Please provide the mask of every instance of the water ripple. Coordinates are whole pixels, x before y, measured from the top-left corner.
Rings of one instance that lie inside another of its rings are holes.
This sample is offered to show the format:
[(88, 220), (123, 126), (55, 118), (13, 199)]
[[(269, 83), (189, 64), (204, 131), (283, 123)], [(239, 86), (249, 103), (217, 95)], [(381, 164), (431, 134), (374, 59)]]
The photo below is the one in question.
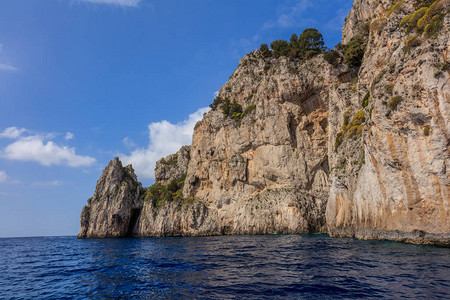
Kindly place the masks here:
[(361, 241), (353, 239), (332, 239), (325, 235), (276, 235), (272, 236), (229, 236), (215, 237), (82, 240), (71, 237), (31, 238), (0, 238), (0, 299), (56, 298), (61, 299), (108, 298), (119, 299), (137, 298), (148, 299), (169, 298), (226, 299), (242, 298), (251, 299), (283, 299), (316, 298), (325, 299), (348, 298), (450, 298), (450, 250), (425, 246), (418, 246), (380, 241)]

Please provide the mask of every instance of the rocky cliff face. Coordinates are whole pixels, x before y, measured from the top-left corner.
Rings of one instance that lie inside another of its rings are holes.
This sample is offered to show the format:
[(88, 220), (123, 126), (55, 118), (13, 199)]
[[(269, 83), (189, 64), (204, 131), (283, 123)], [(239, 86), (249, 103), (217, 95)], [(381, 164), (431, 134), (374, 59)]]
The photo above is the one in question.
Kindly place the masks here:
[[(450, 230), (450, 195), (448, 174), (449, 158), (449, 108), (449, 32), (449, 1), (436, 1), (433, 6), (444, 14), (444, 28), (434, 36), (427, 36), (427, 32), (421, 34), (414, 28), (426, 9), (420, 14), (418, 1), (379, 1), (357, 0), (344, 28), (343, 39), (347, 41), (353, 33), (352, 24), (371, 23), (369, 41), (357, 83), (339, 84), (330, 108), (329, 155), (333, 171), (330, 177), (331, 186), (327, 209), (327, 223), (329, 234), (336, 236), (355, 236), (359, 238), (384, 238), (417, 243), (449, 244)], [(361, 111), (365, 120), (359, 133), (350, 138), (342, 128), (347, 114), (351, 118)], [(339, 134), (346, 135), (339, 147), (333, 147)], [(409, 27), (399, 25), (408, 15), (411, 19)], [(362, 108), (363, 95), (370, 95), (367, 106)]]
[(131, 165), (124, 167), (116, 156), (106, 167), (97, 183), (94, 196), (88, 200), (88, 205), (83, 208), (81, 215), (81, 227), (77, 238), (93, 238), (116, 237), (131, 236), (138, 215), (142, 206), (142, 202), (139, 198), (143, 191), (141, 184), (137, 180), (136, 176)]
[[(425, 1), (356, 0), (343, 29), (343, 44), (351, 43), (352, 37), (363, 34), (367, 43), (361, 68), (349, 67), (339, 59), (332, 65), (320, 55), (306, 61), (285, 58), (267, 58), (256, 50), (243, 58), (229, 80), (220, 90), (213, 109), (195, 126), (192, 145), (158, 161), (155, 171), (156, 184), (143, 191), (132, 172), (127, 172), (116, 159), (104, 170), (94, 195), (83, 210), (79, 237), (205, 235), (328, 232), (334, 236), (354, 236), (360, 238), (384, 238), (416, 243), (450, 245), (450, 193), (447, 167), (449, 163), (449, 33), (449, 0)], [(443, 25), (442, 29), (426, 26), (437, 20)], [(230, 105), (236, 108), (232, 113), (224, 107)]]
[(330, 67), (321, 57), (303, 63), (286, 59), (263, 59), (257, 50), (244, 57), (228, 82), (219, 92), (219, 98), (234, 101), (242, 107), (244, 115), (233, 119), (226, 116), (219, 108), (210, 112), (196, 126), (193, 138), (191, 158), (183, 191), (185, 197), (194, 197), (204, 203), (218, 215), (218, 221), (224, 232), (232, 234), (243, 234), (325, 232), (325, 209), (328, 196), (327, 120), (328, 114), (328, 93), (324, 87), (332, 83), (326, 80)]

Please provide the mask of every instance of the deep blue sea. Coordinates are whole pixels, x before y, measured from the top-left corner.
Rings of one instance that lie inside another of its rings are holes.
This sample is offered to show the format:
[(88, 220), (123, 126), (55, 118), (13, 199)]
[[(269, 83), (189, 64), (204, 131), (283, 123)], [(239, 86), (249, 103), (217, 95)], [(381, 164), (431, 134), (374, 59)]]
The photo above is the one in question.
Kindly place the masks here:
[(150, 299), (166, 298), (227, 299), (233, 298), (256, 299), (304, 299), (369, 298), (450, 298), (450, 249), (427, 246), (408, 245), (394, 242), (331, 238), (326, 235), (273, 235), (269, 236), (234, 236), (87, 240), (78, 240), (73, 237), (1, 238), (0, 243), (0, 299), (68, 298), (73, 299), (97, 298)]

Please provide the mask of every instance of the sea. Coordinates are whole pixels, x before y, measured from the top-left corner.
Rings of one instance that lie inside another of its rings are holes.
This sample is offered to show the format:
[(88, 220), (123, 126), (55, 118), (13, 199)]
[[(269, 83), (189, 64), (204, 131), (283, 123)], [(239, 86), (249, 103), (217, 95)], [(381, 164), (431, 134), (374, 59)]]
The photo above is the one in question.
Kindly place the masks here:
[(386, 241), (366, 241), (349, 238), (331, 238), (326, 235), (261, 235), (257, 236), (233, 236), (101, 239), (79, 240), (73, 237), (0, 238), (0, 299), (328, 299), (381, 298), (395, 299), (406, 298), (450, 299), (450, 249), (427, 246), (411, 245)]

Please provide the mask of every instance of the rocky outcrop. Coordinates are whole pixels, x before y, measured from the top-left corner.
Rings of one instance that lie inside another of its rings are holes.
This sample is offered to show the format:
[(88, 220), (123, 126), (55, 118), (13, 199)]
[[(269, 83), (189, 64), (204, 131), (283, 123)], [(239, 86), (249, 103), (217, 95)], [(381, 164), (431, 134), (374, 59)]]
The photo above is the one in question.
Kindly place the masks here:
[[(132, 236), (158, 236), (327, 232), (333, 236), (350, 236), (367, 239), (376, 238), (423, 244), (450, 245), (450, 186), (448, 174), (450, 144), (449, 103), (449, 0), (423, 1), (429, 7), (416, 13), (421, 5), (420, 1), (356, 0), (343, 29), (343, 44), (367, 41), (362, 66), (342, 63), (348, 45), (336, 48), (338, 59), (330, 65), (322, 54), (303, 62), (297, 59), (265, 57), (257, 50), (245, 56), (226, 84), (220, 90), (211, 110), (195, 126), (192, 145), (183, 147), (179, 152), (158, 161), (155, 171), (155, 185), (143, 191), (129, 167), (123, 168), (116, 159), (108, 165), (100, 179), (94, 196), (82, 212), (80, 237)], [(443, 29), (428, 26), (415, 30), (419, 12), (431, 20), (442, 21)], [(121, 190), (122, 182), (127, 182), (127, 187)], [(106, 175), (112, 173), (133, 175)], [(224, 107), (234, 106), (232, 111)], [(119, 187), (120, 193), (112, 193)]]
[(168, 183), (172, 180), (179, 177), (187, 172), (188, 165), (190, 160), (190, 146), (183, 146), (177, 153), (173, 154), (161, 159), (156, 163), (155, 172), (155, 181), (164, 184)]
[(77, 238), (94, 238), (117, 237), (123, 237), (131, 235), (142, 206), (142, 201), (139, 196), (144, 193), (142, 187), (137, 178), (131, 165), (124, 167), (117, 157), (114, 160), (110, 161), (98, 180), (94, 194), (88, 201), (88, 205), (82, 209), (81, 218), (81, 227)]

